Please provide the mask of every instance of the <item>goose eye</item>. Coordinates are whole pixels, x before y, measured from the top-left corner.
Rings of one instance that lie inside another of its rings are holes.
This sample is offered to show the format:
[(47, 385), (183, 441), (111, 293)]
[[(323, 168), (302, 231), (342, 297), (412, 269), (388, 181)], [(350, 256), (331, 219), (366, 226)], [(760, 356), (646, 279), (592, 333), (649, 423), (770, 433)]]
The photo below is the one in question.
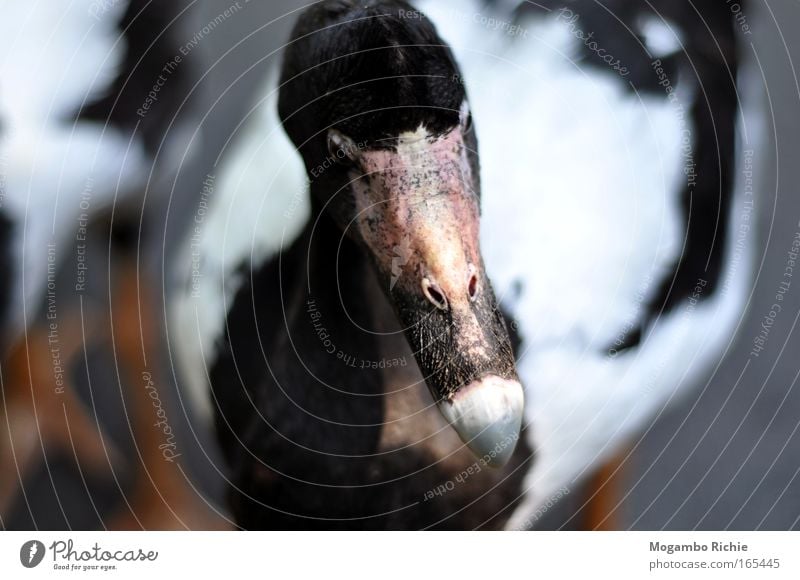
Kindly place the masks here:
[(337, 130), (331, 129), (328, 134), (328, 146), (330, 157), (340, 164), (347, 166), (352, 165), (358, 159), (358, 148), (354, 141)]

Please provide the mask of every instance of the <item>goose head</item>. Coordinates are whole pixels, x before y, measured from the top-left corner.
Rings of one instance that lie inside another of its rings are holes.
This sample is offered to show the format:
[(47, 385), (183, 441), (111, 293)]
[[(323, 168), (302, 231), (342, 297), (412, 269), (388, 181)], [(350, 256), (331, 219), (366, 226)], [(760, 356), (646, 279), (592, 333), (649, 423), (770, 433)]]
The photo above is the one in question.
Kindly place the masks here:
[(441, 40), (431, 22), (405, 2), (394, 0), (329, 0), (314, 5), (301, 15), (285, 53), (278, 108), (284, 128), (305, 161), (315, 214), (326, 212), (343, 232), (366, 250), (379, 280), (400, 321), (417, 362), (440, 412), (474, 453), (489, 465), (500, 466), (510, 458), (519, 435), (523, 408), (523, 390), (519, 382), (508, 332), (482, 261), (479, 244), (480, 182), (477, 138), (459, 69), (448, 46)]

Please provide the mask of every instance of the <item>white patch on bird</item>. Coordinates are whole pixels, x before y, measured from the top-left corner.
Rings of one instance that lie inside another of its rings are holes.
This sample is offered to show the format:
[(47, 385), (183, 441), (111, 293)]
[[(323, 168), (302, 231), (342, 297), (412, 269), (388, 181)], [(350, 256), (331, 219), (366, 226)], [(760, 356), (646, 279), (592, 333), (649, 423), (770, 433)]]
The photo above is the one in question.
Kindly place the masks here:
[(639, 27), (647, 48), (653, 58), (658, 58), (666, 56), (682, 49), (683, 43), (683, 37), (679, 28), (663, 17), (651, 16), (647, 16), (640, 21)]
[(397, 145), (398, 153), (401, 153), (401, 150), (408, 149), (415, 151), (433, 138), (433, 135), (427, 130), (425, 126), (421, 124), (415, 131), (407, 131), (399, 134), (397, 138)]
[[(631, 93), (621, 80), (570, 58), (577, 53), (574, 37), (555, 18), (527, 19), (521, 24), (530, 32), (525, 38), (507, 39), (453, 17), (453, 12), (480, 12), (482, 3), (459, 0), (427, 0), (416, 4), (431, 18), (444, 40), (450, 43), (466, 81), (479, 141), (482, 173), (482, 250), (490, 280), (516, 322), (523, 341), (517, 369), (526, 391), (526, 424), (536, 460), (525, 481), (526, 497), (508, 525), (519, 526), (559, 489), (577, 484), (640, 432), (661, 408), (692, 385), (719, 356), (742, 309), (751, 268), (742, 266), (733, 276), (730, 290), (690, 308), (682, 306), (660, 317), (639, 346), (613, 357), (604, 352), (634, 321), (672, 270), (685, 234), (679, 199), (685, 185), (680, 128), (674, 107), (664, 97)], [(645, 29), (657, 54), (674, 49), (678, 42), (666, 24), (651, 23)], [(688, 110), (693, 97), (677, 83), (678, 98)]]
[(216, 360), (218, 341), (222, 334), (227, 314), (239, 289), (247, 280), (239, 271), (240, 266), (258, 267), (296, 239), (310, 215), (310, 203), (306, 173), (300, 155), (284, 132), (277, 114), (277, 78), (271, 75), (265, 84), (263, 100), (249, 121), (240, 139), (224, 154), (200, 223), (194, 223), (179, 260), (178, 277), (183, 280), (182, 289), (173, 299), (170, 310), (170, 341), (177, 352), (187, 389), (203, 416), (210, 417), (211, 412), (207, 374)]

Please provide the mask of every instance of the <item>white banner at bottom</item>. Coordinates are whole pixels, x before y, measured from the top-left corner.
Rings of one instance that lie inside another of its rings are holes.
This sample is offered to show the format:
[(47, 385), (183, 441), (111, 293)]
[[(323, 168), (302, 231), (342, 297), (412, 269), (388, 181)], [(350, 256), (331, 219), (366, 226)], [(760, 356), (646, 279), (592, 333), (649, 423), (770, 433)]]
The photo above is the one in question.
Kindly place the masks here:
[(584, 574), (588, 577), (641, 579), (646, 578), (800, 578), (800, 536), (790, 532), (447, 532), (334, 532), (1, 532), (0, 537), (0, 578), (186, 578), (186, 573), (199, 574), (198, 578), (243, 578), (253, 576), (260, 578), (388, 579), (419, 580), (438, 574), (443, 578), (551, 578)]

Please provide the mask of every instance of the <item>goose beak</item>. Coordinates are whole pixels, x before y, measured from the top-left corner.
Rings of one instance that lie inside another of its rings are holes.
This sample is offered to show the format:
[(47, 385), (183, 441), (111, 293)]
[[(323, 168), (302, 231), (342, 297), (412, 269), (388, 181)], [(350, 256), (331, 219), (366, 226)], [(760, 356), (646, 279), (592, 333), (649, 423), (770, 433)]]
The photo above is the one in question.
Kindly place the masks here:
[(473, 175), (460, 129), (443, 136), (399, 144), (396, 151), (364, 152), (362, 162), (369, 179), (356, 179), (355, 191), (360, 235), (371, 254), (386, 292), (404, 328), (407, 339), (440, 412), (472, 452), (487, 465), (500, 466), (506, 463), (513, 453), (521, 427), (524, 399), (506, 326), (484, 268), (479, 249), (479, 207)]

